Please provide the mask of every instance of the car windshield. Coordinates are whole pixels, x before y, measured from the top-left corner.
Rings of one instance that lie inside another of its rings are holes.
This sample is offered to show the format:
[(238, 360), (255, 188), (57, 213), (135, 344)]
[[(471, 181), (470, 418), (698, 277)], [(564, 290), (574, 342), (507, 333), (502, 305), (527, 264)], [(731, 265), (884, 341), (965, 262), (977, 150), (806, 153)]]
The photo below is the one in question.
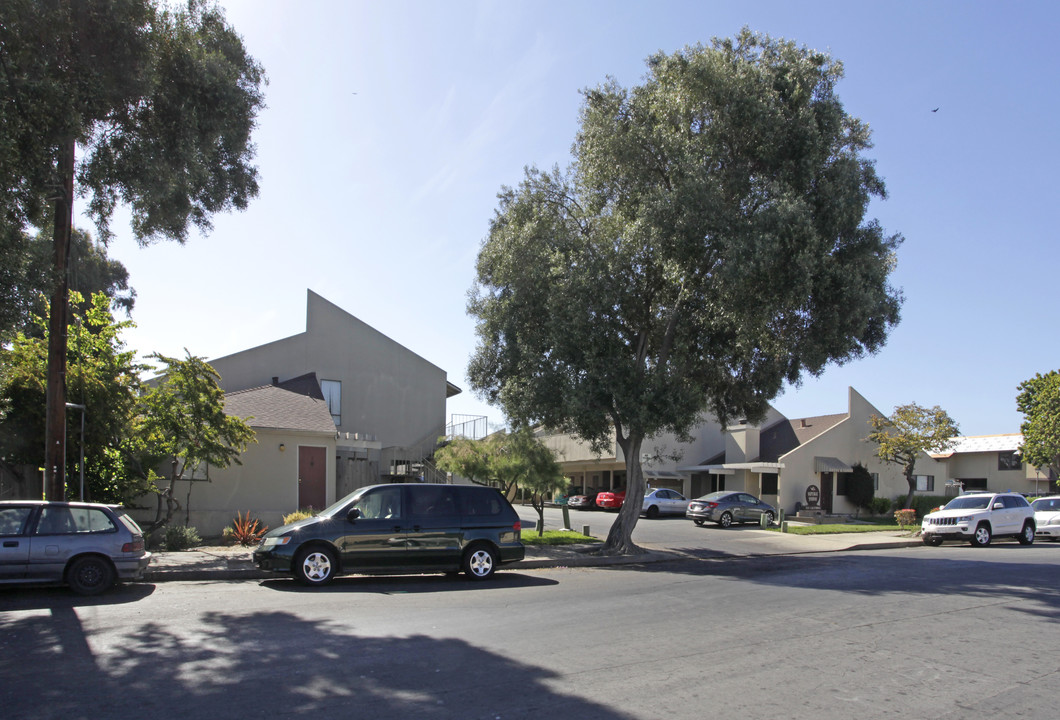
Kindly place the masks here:
[(1041, 498), (1033, 502), (1032, 506), (1035, 511), (1060, 511), (1060, 498)]
[(987, 508), (992, 497), (991, 495), (979, 495), (975, 496), (967, 496), (957, 497), (945, 506), (947, 510), (970, 509), (983, 509)]
[(370, 487), (361, 488), (342, 498), (332, 505), (320, 512), (318, 516), (328, 517), (332, 517), (337, 515), (370, 488)]

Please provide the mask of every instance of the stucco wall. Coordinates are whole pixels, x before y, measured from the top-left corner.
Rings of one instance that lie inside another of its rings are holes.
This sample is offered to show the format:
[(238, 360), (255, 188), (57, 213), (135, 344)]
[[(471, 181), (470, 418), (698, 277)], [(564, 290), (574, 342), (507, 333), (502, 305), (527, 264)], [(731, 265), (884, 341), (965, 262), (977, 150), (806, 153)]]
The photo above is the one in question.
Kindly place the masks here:
[(374, 435), (385, 446), (409, 446), (442, 431), (445, 425), (447, 373), (330, 302), (310, 291), (308, 295), (306, 332), (211, 361), (211, 365), (221, 374), (221, 386), (228, 392), (270, 384), (274, 376), (286, 380), (314, 371), (319, 380), (336, 380), (342, 382), (341, 423), (337, 429), (342, 432)]
[[(815, 472), (815, 457), (834, 457), (851, 466), (860, 463), (870, 472), (879, 474), (879, 486), (875, 496), (891, 499), (908, 494), (908, 487), (901, 467), (895, 464), (881, 462), (876, 455), (876, 445), (866, 440), (870, 431), (869, 422), (871, 415), (884, 415), (851, 387), (848, 392), (848, 417), (820, 435), (780, 458), (785, 467), (781, 472), (779, 504), (787, 512), (793, 512), (796, 502), (806, 505), (805, 491), (810, 484), (820, 486), (820, 474)], [(935, 491), (927, 494), (944, 495), (945, 467), (926, 454), (922, 454), (916, 465), (916, 475), (935, 475)], [(833, 513), (854, 513), (857, 509), (843, 496), (835, 494), (835, 479), (833, 476)]]
[[(335, 501), (335, 441), (333, 436), (256, 429), (256, 443), (250, 445), (242, 456), (242, 465), (234, 465), (226, 469), (210, 468), (211, 482), (178, 482), (174, 494), (183, 508), (190, 508), (190, 524), (203, 538), (220, 536), (225, 527), (232, 525), (237, 511), (259, 519), (271, 528), (282, 524), (282, 517), (298, 509), (298, 446), (324, 447), (327, 460), (326, 491), (328, 505)], [(140, 502), (150, 507), (149, 511), (133, 511), (135, 519), (147, 523), (153, 521), (155, 502), (152, 495)], [(184, 525), (185, 513), (183, 509), (171, 520), (171, 525)], [(281, 443), (286, 447), (283, 451), (278, 449)], [(191, 488), (190, 503), (188, 499), (189, 484)]]

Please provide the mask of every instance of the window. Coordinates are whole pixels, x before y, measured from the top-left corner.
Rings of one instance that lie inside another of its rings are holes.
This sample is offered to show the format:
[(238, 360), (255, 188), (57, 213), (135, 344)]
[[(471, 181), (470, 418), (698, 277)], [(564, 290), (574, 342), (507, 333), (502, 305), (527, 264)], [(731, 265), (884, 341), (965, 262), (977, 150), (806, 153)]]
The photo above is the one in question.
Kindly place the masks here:
[(877, 491), (879, 490), (879, 473), (871, 473), (873, 480), (874, 486), (874, 490)]
[(847, 492), (846, 484), (852, 473), (838, 473), (836, 479), (836, 495), (841, 496), (845, 496)]
[(962, 478), (960, 481), (964, 490), (966, 491), (973, 490), (987, 490), (987, 478)]
[(0, 535), (19, 535), (23, 532), (26, 520), (28, 519), (31, 511), (31, 507), (8, 507), (0, 508)]
[(367, 493), (360, 498), (352, 507), (361, 511), (361, 517), (365, 519), (401, 519), (401, 488), (384, 488)]
[(779, 475), (776, 473), (765, 473), (761, 475), (761, 495), (775, 495), (779, 494)]
[(1021, 459), (1017, 451), (1004, 451), (998, 453), (998, 471), (1020, 470), (1022, 466)]
[(113, 532), (117, 529), (109, 517), (101, 510), (90, 508), (44, 507), (36, 531), (37, 535)]
[(916, 491), (934, 491), (934, 475), (915, 475), (916, 483)]
[(320, 383), (322, 393), (327, 404), (333, 420), (336, 426), (341, 425), (341, 382), (332, 380), (321, 380)]

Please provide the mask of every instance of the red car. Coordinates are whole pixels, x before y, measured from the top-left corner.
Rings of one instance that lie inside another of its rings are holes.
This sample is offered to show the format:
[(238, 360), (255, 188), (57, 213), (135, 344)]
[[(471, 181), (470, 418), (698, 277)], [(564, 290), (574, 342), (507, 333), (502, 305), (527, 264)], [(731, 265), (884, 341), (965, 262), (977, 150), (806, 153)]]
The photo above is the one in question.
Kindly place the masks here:
[(599, 493), (596, 498), (596, 503), (598, 507), (607, 510), (618, 510), (622, 505), (625, 499), (626, 493), (625, 488), (613, 491), (604, 491)]

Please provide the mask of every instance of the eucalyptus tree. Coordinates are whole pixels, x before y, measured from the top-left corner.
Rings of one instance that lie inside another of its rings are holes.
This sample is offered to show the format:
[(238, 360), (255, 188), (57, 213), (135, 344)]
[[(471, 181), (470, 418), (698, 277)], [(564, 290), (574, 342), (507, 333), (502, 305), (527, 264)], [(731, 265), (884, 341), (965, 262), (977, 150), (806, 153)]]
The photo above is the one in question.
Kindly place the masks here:
[(941, 451), (960, 433), (958, 425), (941, 406), (926, 408), (914, 403), (897, 406), (889, 417), (873, 415), (869, 421), (871, 430), (866, 439), (877, 445), (877, 455), (881, 460), (901, 466), (908, 485), (908, 492), (904, 507), (910, 508), (916, 488), (915, 465), (923, 454)]
[(5, 194), (0, 201), (0, 240), (9, 245), (26, 227), (51, 228), (53, 243), (47, 422), (44, 465), (47, 497), (62, 500), (65, 408), (64, 366), (67, 317), (67, 266), (75, 195), (85, 196), (102, 240), (109, 238), (109, 221), (119, 203), (131, 210), (133, 232), (143, 246), (161, 238), (185, 242), (191, 225), (207, 232), (214, 212), (245, 208), (258, 189), (250, 135), (263, 100), (264, 73), (215, 5), (197, 0), (178, 10), (155, 0), (4, 0), (0, 7), (0, 178)]
[(881, 348), (899, 316), (901, 293), (889, 284), (900, 239), (866, 217), (871, 200), (885, 196), (885, 185), (864, 153), (871, 146), (868, 126), (846, 113), (835, 91), (843, 66), (828, 55), (744, 29), (738, 36), (650, 57), (644, 83), (627, 90), (612, 79), (584, 92), (572, 162), (566, 170), (529, 168), (518, 188), (504, 188), (479, 257), (467, 308), (477, 323), (478, 341), (467, 372), (473, 388), (518, 423), (537, 423), (579, 436), (599, 449), (616, 441), (625, 457), (629, 501), (617, 516), (602, 552), (639, 553), (631, 538), (645, 484), (639, 461), (644, 440), (665, 431), (685, 438), (707, 412), (722, 422), (760, 419), (785, 384)]

